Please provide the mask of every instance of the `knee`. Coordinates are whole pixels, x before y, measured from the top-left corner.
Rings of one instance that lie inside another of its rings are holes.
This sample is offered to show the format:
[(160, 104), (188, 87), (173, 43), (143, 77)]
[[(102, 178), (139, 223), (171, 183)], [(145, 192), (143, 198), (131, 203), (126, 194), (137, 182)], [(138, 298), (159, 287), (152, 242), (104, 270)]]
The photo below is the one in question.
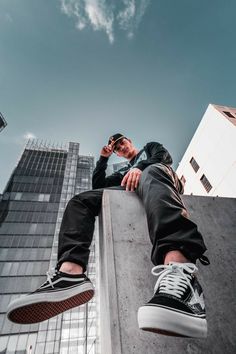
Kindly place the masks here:
[(143, 172), (143, 173), (148, 174), (152, 173), (157, 169), (160, 167), (156, 164), (155, 165), (151, 165), (147, 166)]
[(90, 191), (84, 191), (86, 192), (82, 192), (72, 197), (69, 201), (69, 203), (75, 203), (73, 202), (83, 201), (88, 199), (90, 195), (90, 193), (89, 193)]
[(86, 204), (86, 202), (88, 199), (87, 195), (86, 197), (86, 192), (82, 192), (78, 194), (73, 196), (68, 202), (66, 206), (66, 210), (69, 211), (74, 210), (81, 206), (82, 205)]
[(146, 191), (147, 187), (149, 189), (151, 185), (155, 184), (156, 187), (161, 186), (163, 186), (163, 182), (166, 183), (170, 180), (170, 177), (168, 171), (165, 171), (169, 168), (164, 165), (160, 163), (157, 164), (149, 165), (142, 173), (139, 183), (138, 189), (137, 191), (138, 193), (142, 193), (145, 188)]
[(155, 176), (156, 178), (163, 175), (164, 170), (162, 169), (165, 167), (161, 165), (163, 164), (153, 164), (155, 165), (150, 165), (147, 167), (145, 169), (142, 173), (142, 179), (145, 180), (146, 180), (146, 178), (154, 177)]
[(70, 201), (72, 203), (82, 203), (88, 205), (95, 205), (99, 204), (102, 200), (103, 190), (102, 190), (96, 189), (98, 190), (90, 190), (82, 192), (81, 193), (74, 196)]

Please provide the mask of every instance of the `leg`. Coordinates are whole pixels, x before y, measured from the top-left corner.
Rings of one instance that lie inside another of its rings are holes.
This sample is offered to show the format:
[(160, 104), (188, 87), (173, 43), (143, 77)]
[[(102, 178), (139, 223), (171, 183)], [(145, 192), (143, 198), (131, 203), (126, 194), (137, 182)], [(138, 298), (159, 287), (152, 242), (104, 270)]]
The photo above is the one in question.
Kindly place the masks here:
[(190, 260), (187, 259), (183, 254), (183, 253), (177, 250), (173, 250), (175, 251), (171, 251), (167, 252), (165, 256), (164, 257), (164, 263), (165, 265), (170, 263), (172, 262), (187, 263), (189, 262), (190, 264)]
[[(69, 272), (73, 272), (73, 269), (79, 269), (78, 264), (85, 272), (89, 256), (89, 248), (93, 239), (95, 217), (99, 214), (101, 208), (103, 189), (98, 189), (84, 192), (73, 197), (68, 203), (64, 213), (59, 235), (58, 256), (58, 268), (62, 271)], [(78, 266), (73, 266), (74, 263)]]
[(157, 164), (151, 166), (143, 172), (137, 192), (143, 201), (147, 216), (150, 238), (153, 245), (152, 252), (152, 261), (157, 266), (153, 268), (152, 273), (158, 277), (154, 290), (155, 294), (150, 301), (139, 309), (138, 314), (139, 327), (144, 330), (169, 335), (192, 337), (206, 337), (207, 331), (207, 324), (205, 316), (205, 308), (202, 289), (195, 275), (197, 268), (194, 264), (197, 258), (200, 258), (206, 249), (203, 239), (196, 226), (192, 221), (188, 219), (187, 212), (183, 204), (179, 194), (179, 183), (176, 175), (171, 168), (161, 164)]
[(185, 257), (193, 262), (202, 256), (206, 249), (202, 236), (197, 229), (197, 225), (190, 220), (179, 194), (180, 184), (177, 176), (171, 168), (162, 164), (156, 164), (150, 166), (143, 171), (137, 193), (142, 200), (146, 211), (150, 237), (153, 246), (151, 258), (154, 265), (163, 264), (166, 253), (173, 250), (179, 250)]
[[(9, 304), (8, 309), (8, 319), (15, 323), (24, 324), (28, 324), (40, 322), (48, 319), (74, 307), (81, 305), (89, 301), (94, 296), (94, 289), (92, 284), (85, 274), (80, 274), (86, 270), (89, 254), (89, 248), (93, 238), (95, 216), (99, 214), (102, 201), (103, 189), (84, 192), (72, 198), (69, 202), (65, 211), (59, 235), (58, 262), (57, 268), (54, 274), (48, 274), (47, 281), (40, 286), (36, 291), (23, 297), (18, 298)], [(118, 186), (111, 189), (120, 189)]]
[(8, 318), (13, 322), (21, 324), (28, 324), (40, 322), (48, 319), (74, 307), (81, 305), (89, 301), (94, 296), (94, 289), (92, 284), (85, 274), (80, 274), (83, 268), (84, 272), (87, 265), (89, 254), (89, 247), (92, 241), (95, 217), (99, 213), (101, 205), (103, 190), (95, 190), (82, 193), (72, 198), (68, 204), (64, 214), (59, 237), (58, 260), (58, 266), (54, 274), (48, 274), (47, 281), (40, 286), (36, 291), (23, 297), (18, 298), (9, 304), (8, 309)]
[[(89, 256), (89, 248), (93, 239), (95, 217), (98, 215), (101, 209), (103, 189), (95, 189), (97, 190), (92, 190), (81, 193), (73, 197), (69, 202), (64, 213), (59, 235), (58, 256), (58, 263), (57, 268), (63, 272), (73, 274), (80, 274), (85, 272)], [(125, 188), (118, 186), (107, 188), (109, 189), (122, 190)]]

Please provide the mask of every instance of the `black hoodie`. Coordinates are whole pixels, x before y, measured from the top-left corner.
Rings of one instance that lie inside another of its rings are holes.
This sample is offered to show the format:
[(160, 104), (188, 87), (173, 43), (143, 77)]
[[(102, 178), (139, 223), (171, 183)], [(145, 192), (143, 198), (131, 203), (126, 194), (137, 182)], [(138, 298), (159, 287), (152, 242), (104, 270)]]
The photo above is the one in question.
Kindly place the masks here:
[(139, 152), (127, 165), (128, 166), (123, 167), (118, 171), (107, 177), (106, 176), (106, 171), (108, 160), (110, 158), (101, 156), (97, 162), (93, 174), (92, 181), (92, 185), (93, 189), (103, 188), (107, 187), (118, 186), (120, 185), (123, 178), (130, 169), (135, 167), (142, 171), (148, 166), (152, 164), (158, 163), (162, 163), (168, 165), (172, 165), (172, 160), (171, 156), (168, 151), (164, 148), (162, 144), (155, 142), (150, 142), (145, 145)]

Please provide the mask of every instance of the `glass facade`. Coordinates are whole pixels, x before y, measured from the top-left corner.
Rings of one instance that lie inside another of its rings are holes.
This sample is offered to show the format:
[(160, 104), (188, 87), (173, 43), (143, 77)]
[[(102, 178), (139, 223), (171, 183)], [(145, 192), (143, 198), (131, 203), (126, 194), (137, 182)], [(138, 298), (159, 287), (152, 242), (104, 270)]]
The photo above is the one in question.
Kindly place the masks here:
[(121, 161), (121, 162), (109, 164), (106, 170), (106, 176), (110, 176), (112, 174), (116, 172), (120, 169), (127, 166), (129, 162), (127, 161)]
[[(79, 143), (70, 143), (68, 148), (57, 148), (33, 141), (30, 141), (27, 145), (0, 199), (0, 334), (0, 353), (28, 353), (42, 354), (46, 353), (91, 354), (97, 353), (96, 306), (96, 297), (87, 304), (64, 313), (40, 324), (28, 325), (19, 325), (9, 322), (6, 316), (6, 309), (9, 302), (20, 295), (33, 291), (45, 281), (45, 274), (48, 269), (55, 267), (57, 258), (58, 235), (64, 210), (69, 199), (74, 195), (91, 188), (92, 171), (94, 166), (94, 157), (79, 155)], [(95, 284), (95, 243), (91, 246), (90, 261), (88, 267), (88, 275)]]

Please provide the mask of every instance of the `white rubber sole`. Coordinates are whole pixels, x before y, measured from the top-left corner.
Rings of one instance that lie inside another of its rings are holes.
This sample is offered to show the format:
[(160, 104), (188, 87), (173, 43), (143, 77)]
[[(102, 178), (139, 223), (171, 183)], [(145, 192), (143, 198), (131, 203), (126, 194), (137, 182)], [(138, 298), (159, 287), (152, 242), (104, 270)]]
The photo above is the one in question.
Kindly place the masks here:
[(139, 308), (138, 313), (138, 320), (139, 328), (143, 330), (169, 335), (178, 336), (190, 337), (195, 338), (207, 338), (207, 322), (205, 318), (194, 316), (188, 315), (187, 313), (174, 311), (164, 307), (154, 306), (144, 306)]

